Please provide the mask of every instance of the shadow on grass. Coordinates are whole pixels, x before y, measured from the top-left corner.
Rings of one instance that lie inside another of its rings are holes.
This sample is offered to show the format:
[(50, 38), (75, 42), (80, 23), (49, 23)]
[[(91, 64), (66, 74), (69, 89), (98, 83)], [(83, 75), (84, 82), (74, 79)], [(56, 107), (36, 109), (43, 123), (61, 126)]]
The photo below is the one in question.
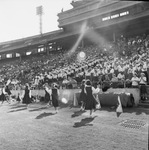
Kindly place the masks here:
[[(145, 113), (147, 115), (149, 115), (149, 109), (141, 107), (137, 107), (136, 106), (132, 107), (123, 107), (123, 113), (130, 113), (130, 114), (133, 113), (137, 115), (139, 115)], [(116, 113), (116, 107), (101, 107), (100, 111), (101, 111), (115, 112), (117, 116), (118, 118), (122, 113)]]
[(27, 109), (27, 107), (19, 109), (9, 111), (8, 113), (15, 112), (22, 111)]
[(144, 114), (149, 115), (149, 108), (137, 107), (133, 107), (131, 108), (123, 108), (123, 112), (126, 113), (135, 113), (137, 115), (141, 115), (139, 114), (146, 113)]
[(14, 106), (9, 109), (13, 109), (25, 107), (27, 106), (25, 105), (21, 104), (23, 105)]
[(66, 103), (59, 102), (59, 109), (68, 108), (66, 107), (71, 107), (72, 104), (68, 103), (64, 104)]
[(89, 124), (98, 116), (96, 116), (92, 118), (87, 118), (83, 119), (79, 122), (76, 122), (73, 126), (74, 128), (78, 128), (84, 126), (93, 126), (93, 124)]
[(45, 112), (41, 114), (36, 117), (35, 119), (42, 119), (42, 118), (50, 116), (55, 115), (54, 113), (47, 113)]
[(73, 112), (75, 113), (71, 115), (72, 118), (77, 117), (81, 115), (87, 111), (83, 111), (79, 110), (80, 111)]
[(76, 108), (80, 108), (80, 106), (79, 105), (75, 106), (72, 104), (70, 106), (69, 104), (69, 109)]
[(30, 112), (43, 110), (44, 109), (50, 109), (47, 107), (39, 107), (41, 108), (37, 108), (35, 109), (29, 110)]

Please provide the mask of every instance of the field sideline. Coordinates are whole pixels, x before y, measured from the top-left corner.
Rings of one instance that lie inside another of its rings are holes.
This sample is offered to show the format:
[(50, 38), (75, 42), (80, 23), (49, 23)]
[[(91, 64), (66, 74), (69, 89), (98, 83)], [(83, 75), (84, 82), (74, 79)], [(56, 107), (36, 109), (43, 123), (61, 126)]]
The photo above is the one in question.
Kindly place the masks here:
[[(0, 104), (0, 144), (0, 149), (3, 150), (148, 150), (148, 118), (149, 110), (141, 108), (125, 108), (123, 113), (118, 117), (115, 112), (115, 109), (107, 108), (106, 107), (93, 113), (93, 118), (88, 118), (90, 112), (81, 112), (78, 107), (70, 107), (62, 104), (57, 115), (56, 115), (53, 107), (49, 107), (44, 103), (40, 103), (30, 104), (27, 109), (25, 105), (14, 102), (10, 105), (6, 102), (2, 105)], [(127, 119), (132, 120), (140, 120), (146, 124), (139, 129), (137, 129), (126, 127), (121, 126), (121, 123)]]

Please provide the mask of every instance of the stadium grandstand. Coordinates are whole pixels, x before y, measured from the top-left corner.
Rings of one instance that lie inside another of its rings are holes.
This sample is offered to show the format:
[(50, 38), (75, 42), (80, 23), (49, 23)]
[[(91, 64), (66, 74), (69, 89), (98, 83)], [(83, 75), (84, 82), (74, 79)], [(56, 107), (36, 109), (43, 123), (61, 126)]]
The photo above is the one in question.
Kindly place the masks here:
[[(29, 33), (34, 29), (27, 26), (28, 25), (36, 29), (34, 25), (28, 24), (34, 20), (29, 10), (30, 6), (33, 13), (32, 7), (36, 4), (42, 3), (49, 12), (48, 17), (50, 22), (48, 26), (49, 27), (55, 24), (49, 14), (54, 14), (53, 10), (60, 9), (58, 15), (58, 29), (52, 32), (42, 33), (41, 26), (42, 6), (37, 7), (39, 12), (40, 34), (15, 40), (0, 43), (0, 150), (148, 150), (149, 136), (149, 2), (141, 1), (107, 0), (75, 0), (71, 1), (71, 9), (65, 11), (65, 8), (61, 10), (61, 6), (68, 0), (30, 0), (27, 4), (19, 0), (15, 0), (11, 3), (17, 7), (15, 11), (22, 18), (17, 21), (14, 20), (15, 13), (12, 6), (9, 1), (8, 7), (3, 8), (10, 13), (7, 17), (2, 11), (2, 17), (7, 20), (11, 20), (8, 24), (4, 21), (7, 29), (7, 33), (11, 36), (8, 27), (15, 27), (11, 22), (16, 22), (21, 27), (14, 30), (18, 35), (19, 29), (23, 29), (20, 22), (25, 25), (24, 32)], [(31, 16), (31, 20), (27, 21), (24, 13)], [(17, 8), (23, 6), (25, 12), (23, 13)], [(5, 39), (4, 34), (0, 34), (2, 38)], [(2, 28), (7, 38), (5, 30)], [(45, 16), (44, 19), (48, 22)], [(21, 20), (25, 20), (25, 23)]]
[[(6, 82), (9, 78), (15, 86), (15, 90), (20, 86), (29, 83), (34, 88), (40, 89), (46, 82), (51, 83), (56, 82), (63, 87), (70, 88), (78, 88), (82, 80), (85, 78), (91, 79), (92, 82), (100, 84), (104, 87), (109, 88), (110, 86), (122, 88), (131, 87), (133, 74), (137, 73), (137, 77), (141, 77), (141, 72), (145, 73), (147, 80), (146, 89), (149, 82), (149, 40), (149, 3), (141, 1), (129, 1), (107, 0), (73, 0), (70, 4), (74, 7), (69, 10), (61, 12), (58, 15), (59, 30), (17, 40), (0, 43), (0, 77), (1, 83)], [(62, 82), (67, 79), (69, 82), (70, 78), (76, 80), (77, 84), (73, 84), (73, 87), (69, 86)], [(117, 75), (117, 84), (113, 84), (112, 81), (113, 74)], [(142, 99), (148, 98), (146, 95)], [(106, 78), (107, 74), (109, 79)]]

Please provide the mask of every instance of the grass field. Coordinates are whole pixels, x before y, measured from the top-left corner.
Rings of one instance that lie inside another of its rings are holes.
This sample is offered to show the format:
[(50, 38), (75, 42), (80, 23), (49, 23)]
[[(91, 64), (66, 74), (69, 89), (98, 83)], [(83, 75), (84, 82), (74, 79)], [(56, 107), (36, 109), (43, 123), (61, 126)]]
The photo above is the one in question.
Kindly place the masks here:
[[(148, 150), (148, 120), (149, 110), (141, 108), (125, 108), (123, 113), (118, 117), (115, 112), (115, 109), (107, 108), (106, 107), (93, 113), (93, 117), (89, 119), (89, 112), (81, 112), (79, 108), (70, 107), (65, 105), (60, 106), (58, 114), (55, 114), (54, 107), (48, 107), (43, 103), (38, 103), (30, 104), (27, 109), (25, 105), (14, 102), (8, 105), (6, 101), (2, 106), (0, 103), (0, 150)], [(121, 125), (122, 122), (128, 120), (135, 120), (142, 121), (144, 125), (138, 129), (130, 127), (125, 127)]]

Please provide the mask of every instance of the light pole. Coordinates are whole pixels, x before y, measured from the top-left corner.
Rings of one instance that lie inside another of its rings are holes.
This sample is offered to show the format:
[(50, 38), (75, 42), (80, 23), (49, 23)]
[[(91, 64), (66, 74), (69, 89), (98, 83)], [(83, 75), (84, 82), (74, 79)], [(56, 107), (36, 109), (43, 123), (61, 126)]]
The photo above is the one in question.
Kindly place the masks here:
[(36, 6), (36, 15), (40, 16), (39, 17), (40, 31), (41, 36), (42, 34), (42, 19), (43, 11), (43, 7), (42, 6), (38, 6), (37, 8)]

